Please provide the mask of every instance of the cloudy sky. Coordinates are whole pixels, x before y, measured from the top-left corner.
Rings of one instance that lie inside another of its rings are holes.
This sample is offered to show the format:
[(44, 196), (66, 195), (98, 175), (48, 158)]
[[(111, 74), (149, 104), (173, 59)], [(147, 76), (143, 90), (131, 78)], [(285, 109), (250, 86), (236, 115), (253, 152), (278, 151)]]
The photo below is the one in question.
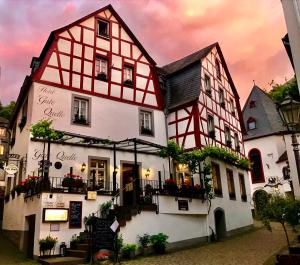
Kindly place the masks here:
[(217, 41), (219, 42), (243, 105), (253, 85), (253, 81), (262, 88), (269, 90), (272, 79), (279, 84), (292, 77), (293, 73), (281, 40), (286, 32), (286, 27), (280, 0), (146, 0), (27, 0), (0, 0), (0, 64), (1, 68), (0, 91), (0, 99), (2, 103), (7, 103), (11, 100), (16, 100), (25, 75), (30, 73), (30, 67), (31, 57), (39, 55), (51, 31), (66, 25), (96, 10), (110, 2), (159, 66), (163, 65), (180, 58)]

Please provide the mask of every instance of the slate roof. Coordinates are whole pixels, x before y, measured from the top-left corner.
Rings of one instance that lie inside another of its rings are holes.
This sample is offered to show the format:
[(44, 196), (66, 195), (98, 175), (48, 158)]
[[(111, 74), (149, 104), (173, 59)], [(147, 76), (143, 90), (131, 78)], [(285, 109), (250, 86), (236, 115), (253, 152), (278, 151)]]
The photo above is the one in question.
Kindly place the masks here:
[[(277, 111), (276, 106), (272, 99), (261, 89), (255, 85), (252, 90), (247, 100), (243, 109), (243, 114), (244, 124), (247, 129), (247, 120), (251, 117), (256, 120), (256, 129), (248, 130), (246, 135), (244, 135), (244, 140), (248, 140), (274, 134), (277, 134), (286, 131), (286, 129), (283, 125), (278, 112)], [(250, 108), (249, 104), (251, 101), (255, 101), (255, 107)]]

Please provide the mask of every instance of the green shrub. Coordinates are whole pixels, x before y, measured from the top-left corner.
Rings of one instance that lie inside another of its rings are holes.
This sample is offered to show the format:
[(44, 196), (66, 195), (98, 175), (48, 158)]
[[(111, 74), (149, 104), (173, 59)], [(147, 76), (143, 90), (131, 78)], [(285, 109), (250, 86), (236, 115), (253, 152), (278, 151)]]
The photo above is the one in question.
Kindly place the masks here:
[(150, 236), (149, 234), (145, 234), (142, 236), (138, 236), (139, 242), (142, 248), (147, 248), (149, 246), (150, 242)]
[(136, 248), (137, 250), (137, 245), (135, 244), (127, 244), (123, 246), (122, 251), (122, 256), (125, 258), (130, 259), (128, 258), (133, 258), (135, 256)]
[(155, 252), (155, 253), (160, 254), (164, 254), (166, 251), (166, 247), (168, 236), (162, 233), (158, 233), (160, 234), (150, 236), (150, 241)]

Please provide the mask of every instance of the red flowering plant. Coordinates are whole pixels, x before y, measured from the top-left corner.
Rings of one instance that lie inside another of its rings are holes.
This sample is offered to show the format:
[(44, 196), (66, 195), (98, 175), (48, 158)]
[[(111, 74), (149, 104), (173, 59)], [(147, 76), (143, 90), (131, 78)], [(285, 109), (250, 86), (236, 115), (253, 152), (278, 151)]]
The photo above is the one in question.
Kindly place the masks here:
[(81, 176), (80, 178), (80, 176), (68, 173), (68, 174), (65, 175), (63, 180), (62, 182), (62, 186), (65, 187), (72, 187), (81, 188), (83, 185), (83, 180)]
[(40, 178), (37, 176), (28, 176), (25, 180), (21, 181), (18, 186), (19, 186), (18, 189), (23, 191), (24, 192), (29, 192), (27, 191), (35, 189), (38, 183)]
[(178, 187), (175, 179), (166, 179), (164, 185), (163, 184), (164, 190), (165, 190), (171, 195), (177, 192), (178, 191)]

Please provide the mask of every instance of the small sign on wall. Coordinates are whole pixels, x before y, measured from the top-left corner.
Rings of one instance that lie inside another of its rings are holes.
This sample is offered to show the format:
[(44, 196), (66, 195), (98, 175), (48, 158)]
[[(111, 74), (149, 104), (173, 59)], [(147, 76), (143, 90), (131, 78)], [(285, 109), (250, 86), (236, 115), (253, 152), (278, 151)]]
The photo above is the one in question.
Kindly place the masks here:
[(189, 200), (178, 200), (178, 210), (184, 211), (188, 211), (189, 210), (188, 201)]
[(87, 200), (96, 200), (97, 198), (97, 192), (95, 191), (88, 191), (87, 194)]
[(60, 224), (58, 223), (54, 223), (50, 224), (50, 231), (60, 231)]

